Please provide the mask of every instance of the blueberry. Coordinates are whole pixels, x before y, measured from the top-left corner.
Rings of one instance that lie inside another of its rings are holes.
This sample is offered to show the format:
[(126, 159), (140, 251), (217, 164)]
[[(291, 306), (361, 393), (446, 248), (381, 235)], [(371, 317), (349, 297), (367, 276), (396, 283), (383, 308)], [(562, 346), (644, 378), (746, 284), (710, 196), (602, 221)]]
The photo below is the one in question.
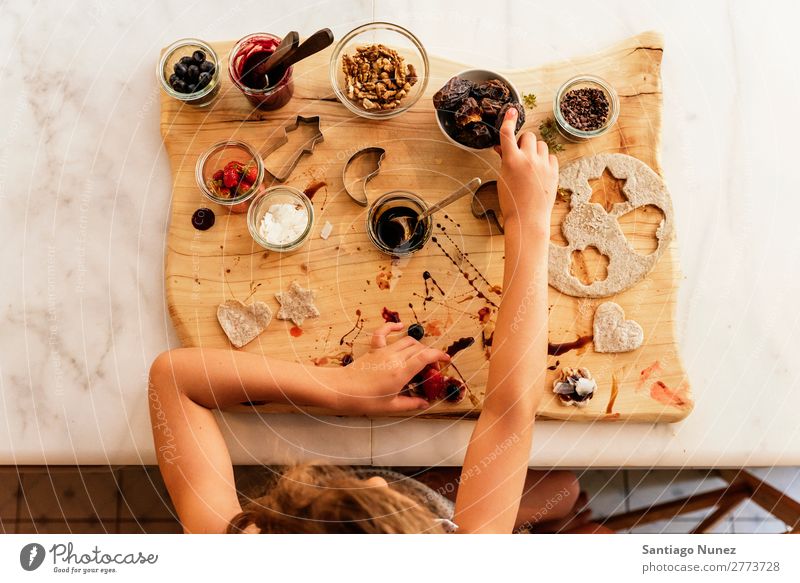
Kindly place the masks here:
[(174, 82), (176, 83), (172, 84), (172, 86), (175, 91), (182, 93), (186, 93), (187, 91), (186, 83), (183, 80), (179, 79)]
[(215, 67), (214, 63), (210, 61), (203, 61), (199, 66), (201, 72), (206, 72), (210, 74), (213, 74)]
[(451, 382), (446, 386), (445, 393), (445, 399), (450, 402), (458, 402), (461, 398), (461, 387), (459, 383), (455, 382)]
[(194, 60), (192, 57), (188, 56), (183, 56), (179, 61), (179, 63), (183, 64), (184, 66), (188, 67), (194, 64)]
[(207, 230), (213, 226), (215, 222), (215, 216), (212, 210), (208, 208), (200, 208), (195, 211), (191, 219), (192, 225), (197, 229), (202, 231)]
[(408, 335), (416, 340), (420, 341), (424, 336), (425, 331), (422, 325), (418, 323), (416, 323), (409, 326), (407, 331)]
[(199, 68), (195, 65), (192, 65), (188, 67), (188, 80), (192, 81), (196, 81), (198, 77), (200, 72)]
[(342, 356), (341, 362), (342, 366), (347, 366), (353, 362), (353, 358), (352, 354), (344, 354), (346, 355)]
[(203, 72), (199, 74), (197, 86), (198, 89), (202, 88), (208, 85), (212, 78), (210, 74), (206, 72)]
[(176, 80), (177, 81), (178, 80), (178, 76), (177, 75), (173, 73), (172, 76), (171, 74), (168, 81), (171, 86), (173, 86)]
[(194, 93), (197, 89), (197, 85), (195, 84), (188, 84), (186, 87), (186, 92), (189, 93)]
[(206, 58), (206, 54), (202, 51), (201, 50), (197, 50), (193, 52), (192, 57), (196, 64), (200, 64), (204, 62)]
[(174, 65), (174, 72), (179, 78), (185, 79), (188, 73), (188, 67), (179, 62)]

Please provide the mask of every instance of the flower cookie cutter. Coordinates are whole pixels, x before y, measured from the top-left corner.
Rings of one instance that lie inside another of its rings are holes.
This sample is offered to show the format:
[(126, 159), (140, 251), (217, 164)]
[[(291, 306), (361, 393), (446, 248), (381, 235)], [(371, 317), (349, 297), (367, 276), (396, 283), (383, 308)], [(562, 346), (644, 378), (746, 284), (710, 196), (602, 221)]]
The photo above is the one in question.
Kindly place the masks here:
[(486, 181), (474, 193), (471, 206), (471, 210), (474, 217), (491, 219), (501, 234), (504, 234), (504, 222), (501, 208), (500, 207), (497, 186), (497, 181)]
[(288, 143), (289, 139), (288, 134), (298, 129), (301, 123), (302, 124), (317, 128), (315, 134), (297, 150), (283, 167), (279, 174), (274, 173), (265, 167), (265, 171), (273, 177), (275, 181), (282, 183), (286, 181), (294, 170), (302, 157), (307, 154), (313, 154), (316, 145), (324, 140), (324, 135), (320, 128), (320, 116), (305, 117), (298, 115), (293, 123), (285, 126), (283, 138), (277, 143), (268, 148), (262, 155), (262, 159), (264, 159)]
[[(366, 192), (366, 184), (375, 177), (380, 171), (382, 162), (385, 156), (386, 152), (383, 148), (372, 146), (360, 149), (351, 155), (345, 163), (342, 173), (342, 179), (345, 191), (353, 201), (362, 206), (366, 207), (368, 203)], [(357, 192), (352, 192), (348, 186), (346, 177), (349, 168), (354, 161), (366, 156), (373, 156), (375, 159), (375, 166), (373, 170), (357, 180), (352, 184), (357, 187)]]

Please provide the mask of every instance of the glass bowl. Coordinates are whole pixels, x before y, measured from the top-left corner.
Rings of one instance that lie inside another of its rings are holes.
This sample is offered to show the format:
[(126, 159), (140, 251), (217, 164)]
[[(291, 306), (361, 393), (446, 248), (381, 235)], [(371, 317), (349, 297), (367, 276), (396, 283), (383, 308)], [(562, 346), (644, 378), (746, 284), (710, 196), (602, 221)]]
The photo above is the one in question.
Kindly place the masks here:
[[(156, 74), (164, 91), (173, 98), (195, 107), (204, 107), (213, 102), (220, 89), (219, 70), (219, 60), (215, 51), (206, 43), (198, 39), (186, 38), (177, 41), (165, 49), (157, 66)], [(181, 93), (172, 88), (169, 82), (169, 77), (173, 74), (175, 65), (181, 58), (192, 55), (197, 49), (202, 51), (207, 55), (205, 60), (214, 63), (211, 81), (205, 87), (192, 93)]]
[(241, 74), (248, 62), (248, 58), (255, 52), (259, 55), (269, 55), (277, 49), (282, 39), (277, 36), (267, 33), (254, 33), (244, 37), (238, 41), (230, 51), (228, 63), (228, 74), (234, 85), (245, 95), (252, 105), (264, 110), (273, 110), (281, 108), (288, 103), (294, 92), (293, 73), (293, 67), (291, 66), (284, 70), (283, 74), (277, 82), (273, 82), (270, 86), (260, 89), (253, 88), (246, 85), (241, 78)]
[[(512, 95), (512, 101), (522, 104), (521, 96), (515, 85), (506, 77), (502, 75), (491, 71), (479, 69), (471, 69), (460, 72), (449, 79), (457, 77), (471, 81), (475, 83), (481, 83), (494, 79), (498, 79), (508, 86)], [(447, 131), (448, 123), (448, 119), (452, 119), (452, 112), (439, 110), (434, 109), (437, 124), (441, 132), (450, 143), (462, 149), (469, 151), (480, 151), (494, 146), (491, 145), (484, 148), (475, 148), (461, 143), (454, 139)]]
[[(429, 62), (427, 54), (422, 44), (411, 32), (400, 26), (385, 22), (374, 22), (356, 28), (343, 37), (334, 48), (330, 62), (330, 80), (337, 98), (352, 112), (362, 117), (377, 120), (392, 118), (399, 115), (414, 105), (424, 93), (427, 86), (429, 75)], [(342, 59), (345, 54), (353, 56), (357, 47), (372, 44), (382, 44), (397, 51), (400, 56), (404, 58), (404, 66), (413, 65), (418, 79), (395, 109), (377, 111), (364, 109), (358, 102), (349, 98), (347, 94), (347, 85), (342, 66)]]
[[(611, 85), (599, 77), (588, 75), (581, 75), (568, 80), (559, 89), (553, 103), (553, 109), (554, 117), (558, 131), (567, 140), (573, 142), (583, 142), (606, 133), (616, 123), (620, 108), (618, 95)], [(594, 88), (601, 90), (605, 95), (609, 103), (609, 113), (605, 125), (595, 130), (585, 131), (572, 127), (565, 119), (561, 111), (560, 104), (566, 93), (573, 89)]]
[[(307, 196), (295, 188), (282, 185), (269, 188), (255, 198), (249, 208), (247, 218), (248, 229), (254, 241), (267, 250), (282, 252), (292, 251), (303, 245), (310, 237), (314, 222), (314, 208)], [(263, 220), (270, 207), (276, 204), (291, 204), (306, 210), (308, 219), (305, 228), (297, 239), (283, 244), (276, 244), (268, 242), (261, 231)]]
[(378, 250), (393, 257), (402, 257), (409, 256), (422, 249), (431, 237), (433, 224), (433, 219), (429, 216), (424, 220), (422, 236), (410, 245), (405, 243), (398, 247), (393, 247), (385, 243), (381, 237), (380, 218), (388, 211), (398, 208), (408, 208), (420, 214), (428, 209), (427, 203), (412, 192), (401, 190), (395, 190), (384, 194), (380, 197), (369, 207), (366, 220), (366, 230), (371, 241)]
[[(265, 171), (261, 157), (251, 146), (244, 142), (233, 140), (216, 143), (197, 159), (195, 171), (196, 181), (203, 194), (211, 201), (226, 207), (232, 212), (237, 213), (245, 212), (249, 206), (250, 201), (259, 189), (264, 179)], [(223, 169), (230, 161), (237, 161), (246, 166), (254, 164), (257, 170), (256, 177), (250, 188), (240, 193), (235, 189), (231, 190), (230, 196), (225, 196), (214, 183), (213, 177), (216, 172)]]

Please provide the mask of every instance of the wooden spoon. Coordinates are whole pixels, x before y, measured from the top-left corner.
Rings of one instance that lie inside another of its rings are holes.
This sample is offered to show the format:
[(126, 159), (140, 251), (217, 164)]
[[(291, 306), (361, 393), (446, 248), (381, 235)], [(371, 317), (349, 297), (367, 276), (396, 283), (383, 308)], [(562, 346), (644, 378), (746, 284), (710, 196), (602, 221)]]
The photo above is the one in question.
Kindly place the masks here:
[(258, 66), (256, 73), (264, 76), (266, 84), (265, 87), (269, 87), (269, 83), (268, 72), (280, 66), (285, 59), (297, 49), (299, 41), (299, 35), (297, 31), (291, 31), (282, 39), (276, 50), (272, 53), (268, 59)]
[(328, 47), (333, 43), (334, 37), (330, 29), (325, 28), (311, 35), (283, 60), (282, 64), (285, 69), (304, 59)]

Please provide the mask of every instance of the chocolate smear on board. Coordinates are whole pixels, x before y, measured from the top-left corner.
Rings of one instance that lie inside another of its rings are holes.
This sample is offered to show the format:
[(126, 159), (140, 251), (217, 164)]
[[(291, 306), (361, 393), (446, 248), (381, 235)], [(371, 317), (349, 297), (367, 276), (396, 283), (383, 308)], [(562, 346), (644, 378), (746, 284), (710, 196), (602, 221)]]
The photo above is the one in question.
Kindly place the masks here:
[[(356, 321), (352, 328), (340, 338), (339, 345), (345, 345), (352, 348), (356, 340), (362, 331), (363, 330), (364, 322), (362, 315), (361, 310), (357, 308), (356, 313)], [(353, 334), (352, 340), (347, 338)]]
[(591, 335), (578, 337), (575, 341), (560, 343), (548, 343), (548, 355), (557, 356), (572, 350), (581, 348), (585, 346), (593, 340), (593, 336)]
[(459, 339), (446, 348), (445, 352), (452, 358), (459, 352), (473, 345), (476, 340), (472, 337), (464, 337)]

